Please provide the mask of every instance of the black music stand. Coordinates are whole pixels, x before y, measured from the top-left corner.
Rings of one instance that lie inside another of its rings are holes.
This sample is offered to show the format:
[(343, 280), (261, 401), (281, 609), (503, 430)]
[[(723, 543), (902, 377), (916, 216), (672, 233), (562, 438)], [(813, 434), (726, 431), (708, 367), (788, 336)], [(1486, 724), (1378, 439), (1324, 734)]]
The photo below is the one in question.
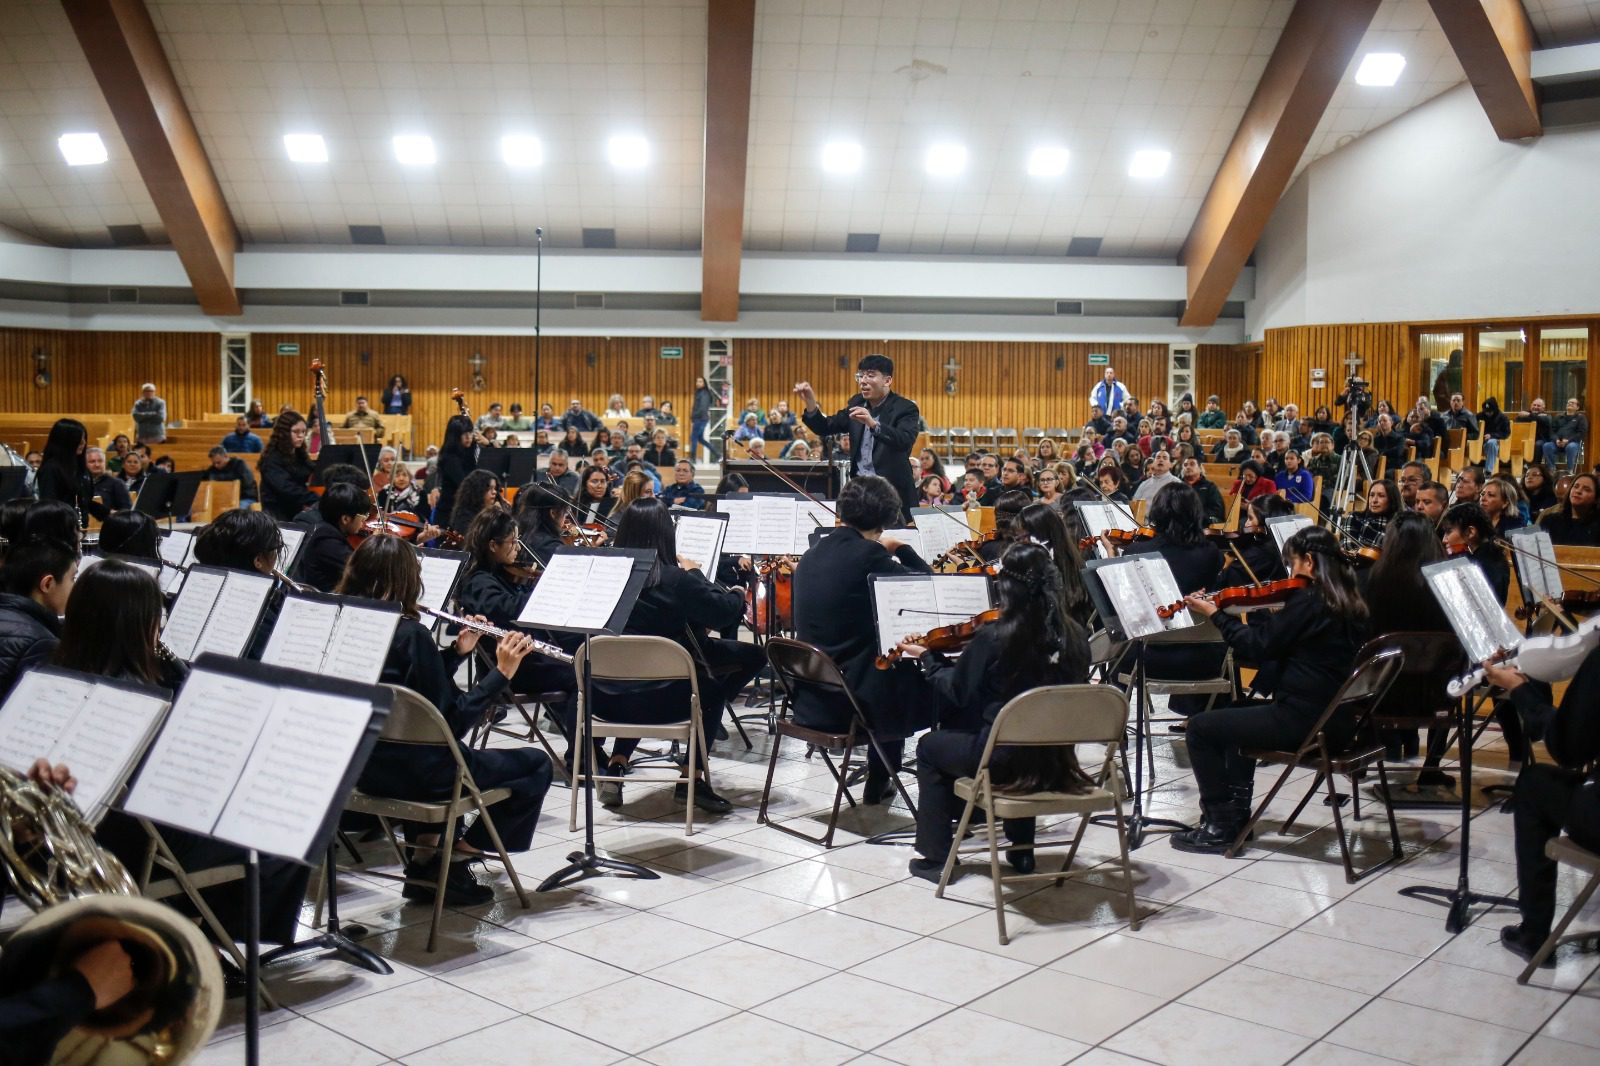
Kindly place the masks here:
[(190, 514), (200, 485), (205, 479), (206, 471), (188, 471), (171, 475), (164, 471), (154, 470), (149, 472), (135, 502), (135, 509), (157, 520), (166, 519), (169, 524)]
[(790, 494), (795, 490), (771, 471), (778, 470), (812, 496), (836, 499), (840, 486), (836, 483), (835, 470), (826, 460), (770, 460), (764, 461), (729, 459), (723, 463), (723, 474), (737, 473), (745, 477), (753, 492)]
[[(541, 580), (547, 580), (563, 559), (606, 557), (623, 557), (632, 561), (632, 570), (626, 586), (613, 606), (606, 624), (599, 628), (571, 625), (540, 618), (517, 618), (515, 626), (583, 634), (587, 668), (584, 675), (583, 708), (586, 726), (580, 731), (586, 738), (593, 720), (592, 661), (589, 656), (593, 636), (618, 634), (623, 629), (656, 561), (654, 553), (648, 549), (580, 548), (562, 547), (553, 554)], [(585, 839), (583, 849), (568, 854), (568, 864), (550, 875), (538, 886), (537, 891), (546, 892), (579, 881), (608, 874), (639, 879), (659, 879), (658, 873), (643, 866), (601, 854), (595, 845), (594, 792), (592, 775), (585, 778)], [(582, 774), (584, 766), (593, 760), (593, 743), (584, 742), (577, 754), (576, 772)]]
[(536, 447), (519, 447), (513, 448), (494, 449), (505, 455), (506, 459), (502, 482), (502, 487), (507, 485), (520, 486), (533, 481), (537, 474), (540, 453)]
[(511, 452), (521, 449), (509, 449), (493, 447), (484, 447), (479, 449), (476, 468), (493, 474), (504, 483), (508, 482), (507, 473)]
[(0, 467), (0, 503), (25, 495), (27, 488), (26, 484), (29, 469), (25, 466)]

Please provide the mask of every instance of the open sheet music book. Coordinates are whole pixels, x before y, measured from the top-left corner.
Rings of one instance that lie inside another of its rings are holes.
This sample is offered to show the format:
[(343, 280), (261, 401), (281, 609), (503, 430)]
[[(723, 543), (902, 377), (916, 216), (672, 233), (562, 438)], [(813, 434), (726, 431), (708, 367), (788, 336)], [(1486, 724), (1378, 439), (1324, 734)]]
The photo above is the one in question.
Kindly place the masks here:
[(783, 496), (753, 494), (748, 496), (720, 496), (716, 502), (717, 513), (726, 514), (729, 520), (723, 551), (737, 555), (801, 555), (809, 548), (811, 531), (820, 527), (832, 528), (835, 524), (835, 516), (825, 504)]
[(167, 565), (181, 570), (186, 569), (194, 562), (194, 551), (195, 535), (192, 531), (173, 529), (161, 531), (158, 541), (158, 550), (162, 561)]
[(417, 605), (436, 611), (447, 610), (447, 606), (467, 557), (465, 553), (426, 548), (420, 550), (420, 564), (423, 588)]
[(1507, 614), (1482, 571), (1471, 558), (1457, 557), (1422, 567), (1422, 573), (1471, 661), (1475, 664), (1482, 664), (1504, 649), (1515, 648), (1522, 643), (1522, 635)]
[(1508, 532), (1506, 539), (1520, 551), (1511, 553), (1524, 590), (1525, 599), (1535, 603), (1543, 596), (1559, 603), (1563, 594), (1562, 573), (1556, 562), (1553, 543), (1547, 530), (1539, 526), (1530, 526)]
[(279, 522), (279, 528), (284, 546), (280, 554), (278, 569), (285, 574), (292, 573), (293, 567), (308, 531), (305, 527), (291, 522)]
[(911, 574), (904, 576), (872, 575), (871, 583), (880, 654), (888, 652), (908, 636), (921, 635), (935, 628), (965, 622), (993, 607), (988, 580), (984, 575), (931, 575)]
[(1129, 506), (1108, 502), (1074, 501), (1073, 505), (1078, 512), (1088, 534), (1096, 540), (1095, 549), (1096, 555), (1103, 558), (1108, 554), (1104, 543), (1098, 541), (1104, 533), (1114, 529), (1136, 531), (1139, 527)]
[[(626, 620), (654, 556), (647, 550), (561, 548), (552, 555), (516, 621), (519, 626), (579, 632), (619, 631)], [(643, 568), (636, 580), (636, 563)], [(632, 596), (626, 596), (632, 584)]]
[(1086, 572), (1095, 579), (1088, 584), (1092, 596), (1098, 588), (1106, 602), (1097, 603), (1113, 636), (1120, 640), (1135, 639), (1198, 625), (1198, 621), (1186, 607), (1168, 618), (1162, 619), (1156, 609), (1177, 604), (1184, 598), (1167, 561), (1154, 552), (1086, 563)]
[(393, 696), (382, 686), (366, 686), (214, 655), (199, 660), (182, 688), (122, 807), (127, 813), (258, 851), (311, 864), (319, 862), (347, 796), (372, 749)]
[(367, 684), (378, 682), (402, 613), (398, 604), (310, 592), (289, 594), (285, 598), (261, 659), (264, 663)]
[(675, 548), (678, 555), (696, 562), (705, 576), (714, 579), (719, 563), (731, 519), (724, 513), (709, 513), (693, 511), (682, 511), (674, 514), (675, 524)]
[(921, 507), (912, 509), (912, 517), (920, 539), (908, 542), (918, 546), (919, 555), (930, 561), (948, 552), (955, 544), (974, 539), (976, 535), (969, 522), (965, 511), (959, 507)]
[(236, 658), (247, 649), (275, 580), (263, 575), (195, 565), (191, 569), (161, 631), (161, 641), (180, 659), (190, 661), (208, 650)]
[(87, 550), (83, 554), (79, 564), (78, 575), (81, 576), (103, 561), (112, 559), (140, 570), (154, 578), (160, 583), (163, 573), (168, 569), (149, 560), (116, 554), (103, 553), (97, 550)]
[(1311, 519), (1300, 515), (1288, 515), (1269, 518), (1266, 525), (1273, 536), (1281, 555), (1285, 544), (1298, 530), (1315, 525)]
[(77, 782), (72, 798), (90, 825), (97, 824), (144, 753), (169, 707), (170, 695), (166, 691), (45, 666), (23, 673), (0, 709), (0, 764), (25, 774), (39, 757), (69, 767)]

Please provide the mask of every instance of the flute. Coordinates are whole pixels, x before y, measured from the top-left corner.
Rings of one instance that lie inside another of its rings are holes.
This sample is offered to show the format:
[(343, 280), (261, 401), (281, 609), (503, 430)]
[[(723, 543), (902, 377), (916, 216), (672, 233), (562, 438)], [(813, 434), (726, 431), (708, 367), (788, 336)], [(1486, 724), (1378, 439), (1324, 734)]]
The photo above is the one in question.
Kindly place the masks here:
[[(497, 638), (501, 638), (512, 635), (512, 631), (419, 605), (419, 610), (429, 615), (457, 626)], [(559, 646), (530, 638), (534, 651), (544, 656), (565, 664), (572, 664), (575, 658), (562, 650)]]
[(302, 593), (313, 591), (309, 586), (296, 582), (275, 566), (272, 569), (272, 576), (284, 583), (290, 589), (295, 592)]

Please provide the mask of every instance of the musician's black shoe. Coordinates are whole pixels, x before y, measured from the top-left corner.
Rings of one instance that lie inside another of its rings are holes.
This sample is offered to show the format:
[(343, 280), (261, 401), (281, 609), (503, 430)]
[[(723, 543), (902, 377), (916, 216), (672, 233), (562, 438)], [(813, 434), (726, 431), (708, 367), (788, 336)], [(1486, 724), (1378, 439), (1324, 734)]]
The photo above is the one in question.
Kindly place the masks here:
[[(1500, 935), (1502, 946), (1526, 961), (1531, 961), (1543, 944), (1546, 937), (1525, 931), (1522, 924), (1503, 926)], [(1540, 965), (1541, 969), (1554, 968), (1556, 964), (1553, 950)]]
[[(909, 862), (908, 871), (911, 875), (938, 885), (945, 863), (918, 857), (914, 857)], [(951, 881), (957, 880), (960, 870), (959, 865), (952, 873)]]
[[(454, 906), (472, 906), (492, 902), (495, 896), (491, 887), (478, 883), (465, 863), (452, 863), (446, 878), (445, 903)], [(402, 890), (403, 897), (410, 901), (431, 903), (435, 899), (438, 870), (438, 858), (424, 863), (406, 865), (405, 875), (408, 879)]]
[(1192, 829), (1173, 834), (1168, 838), (1172, 848), (1184, 852), (1204, 854), (1222, 854), (1230, 848), (1237, 837), (1248, 815), (1238, 816), (1232, 803), (1220, 806), (1216, 811), (1206, 810), (1200, 825)]
[(1016, 873), (1025, 875), (1033, 873), (1036, 868), (1036, 858), (1033, 849), (1012, 849), (1006, 851), (1005, 855), (1008, 863)]
[[(724, 814), (733, 811), (733, 804), (713, 790), (709, 784), (702, 781), (696, 783), (695, 794), (695, 807), (704, 812), (715, 814)], [(687, 801), (688, 789), (686, 783), (679, 783), (675, 788), (674, 794), (677, 801), (682, 802)]]
[(863, 803), (870, 805), (888, 805), (892, 803), (896, 793), (895, 779), (891, 777), (879, 778), (869, 773), (866, 779)]

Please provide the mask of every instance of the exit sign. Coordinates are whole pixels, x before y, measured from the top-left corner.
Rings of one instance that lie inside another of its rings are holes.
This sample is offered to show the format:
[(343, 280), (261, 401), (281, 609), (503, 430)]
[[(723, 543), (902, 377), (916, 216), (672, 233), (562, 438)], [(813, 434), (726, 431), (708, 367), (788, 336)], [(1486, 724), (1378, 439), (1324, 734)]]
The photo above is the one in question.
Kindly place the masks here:
[(300, 353), (300, 347), (299, 343), (281, 342), (276, 345), (276, 354), (282, 356), (298, 356)]
[(682, 359), (684, 355), (684, 349), (679, 346), (663, 346), (660, 350), (660, 358), (665, 359)]
[(1094, 366), (1097, 365), (1109, 365), (1109, 353), (1088, 353), (1088, 365)]

